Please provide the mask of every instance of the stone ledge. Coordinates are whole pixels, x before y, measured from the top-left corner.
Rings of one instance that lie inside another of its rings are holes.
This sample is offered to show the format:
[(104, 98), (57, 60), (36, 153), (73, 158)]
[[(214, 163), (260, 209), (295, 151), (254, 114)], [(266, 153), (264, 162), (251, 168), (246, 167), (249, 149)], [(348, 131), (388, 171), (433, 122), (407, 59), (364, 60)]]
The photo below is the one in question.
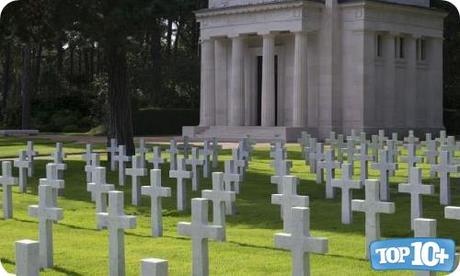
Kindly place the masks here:
[(39, 130), (27, 129), (20, 129), (16, 130), (13, 129), (9, 130), (0, 130), (0, 136), (24, 136), (37, 135), (39, 134)]

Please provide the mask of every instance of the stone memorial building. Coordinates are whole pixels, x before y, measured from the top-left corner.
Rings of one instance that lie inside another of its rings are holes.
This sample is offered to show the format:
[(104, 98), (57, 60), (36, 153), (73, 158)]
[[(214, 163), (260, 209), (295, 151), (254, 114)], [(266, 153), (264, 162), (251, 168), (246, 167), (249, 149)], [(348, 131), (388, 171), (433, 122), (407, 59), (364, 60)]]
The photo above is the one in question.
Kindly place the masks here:
[(347, 134), (353, 129), (374, 133), (379, 129), (404, 133), (410, 128), (417, 132), (428, 131), (437, 131), (443, 128), (442, 104), (443, 72), (443, 21), (446, 13), (430, 8), (430, 0), (327, 0), (309, 1), (287, 0), (209, 0), (209, 8), (195, 12), (201, 31), (201, 95), (200, 126), (183, 127), (183, 134), (196, 138), (207, 137), (238, 138), (250, 135), (255, 138), (268, 140), (277, 137), (293, 142), (304, 129), (319, 137), (328, 136), (331, 130)]

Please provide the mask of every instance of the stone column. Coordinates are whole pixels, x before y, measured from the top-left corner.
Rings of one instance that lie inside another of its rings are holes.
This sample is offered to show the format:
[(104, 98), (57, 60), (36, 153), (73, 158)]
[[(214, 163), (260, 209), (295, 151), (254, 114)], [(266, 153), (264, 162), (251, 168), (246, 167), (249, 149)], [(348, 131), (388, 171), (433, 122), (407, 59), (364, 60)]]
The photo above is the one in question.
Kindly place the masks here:
[(228, 100), (229, 105), (228, 116), (228, 126), (242, 126), (244, 122), (244, 115), (243, 117), (244, 105), (243, 97), (244, 77), (243, 73), (244, 69), (244, 42), (243, 37), (239, 36), (235, 37), (232, 37), (232, 56), (231, 77), (230, 88)]
[(262, 100), (261, 123), (262, 126), (275, 126), (276, 122), (275, 114), (276, 110), (275, 101), (275, 57), (274, 53), (275, 43), (275, 34), (263, 34), (263, 44), (262, 79)]
[(386, 128), (394, 127), (394, 117), (395, 109), (394, 111), (395, 101), (395, 53), (394, 34), (390, 33), (383, 34), (383, 43), (384, 73), (384, 100), (383, 104), (385, 112), (383, 120)]
[(214, 49), (214, 42), (210, 39), (202, 39), (201, 44), (201, 75), (200, 116), (200, 126), (210, 126), (215, 125), (215, 72)]
[(227, 104), (228, 106), (227, 97), (228, 90), (227, 73), (227, 42), (226, 38), (215, 39), (215, 82), (216, 112), (216, 125), (223, 126), (227, 126)]
[(414, 128), (416, 125), (416, 116), (417, 82), (417, 56), (416, 37), (412, 35), (405, 36), (406, 43), (405, 52), (407, 63), (406, 71), (405, 102), (405, 110), (406, 128)]
[(293, 123), (292, 123), (294, 127), (305, 127), (306, 125), (305, 110), (304, 110), (307, 105), (306, 100), (307, 89), (306, 80), (308, 79), (307, 66), (307, 34), (300, 32), (296, 32), (295, 35), (294, 60), (293, 87), (293, 103), (292, 107), (293, 117)]
[(427, 100), (427, 104), (426, 104), (428, 116), (427, 115), (427, 120), (429, 127), (434, 128), (440, 128), (444, 127), (443, 124), (443, 38), (439, 37), (432, 37), (427, 40), (427, 52), (429, 71), (430, 86), (429, 95), (426, 100)]

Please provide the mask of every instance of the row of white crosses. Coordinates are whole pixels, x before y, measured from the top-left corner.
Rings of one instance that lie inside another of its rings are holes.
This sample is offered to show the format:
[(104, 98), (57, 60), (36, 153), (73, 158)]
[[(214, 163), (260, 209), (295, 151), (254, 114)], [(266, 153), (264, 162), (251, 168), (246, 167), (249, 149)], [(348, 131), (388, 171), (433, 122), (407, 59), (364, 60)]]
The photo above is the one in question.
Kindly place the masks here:
[(24, 194), (27, 190), (27, 178), (33, 176), (33, 163), (34, 159), (38, 154), (38, 152), (34, 150), (34, 146), (32, 141), (28, 141), (27, 144), (26, 150), (20, 151), (18, 159), (15, 159), (13, 165), (14, 167), (18, 168), (19, 174), (19, 179), (18, 177), (19, 185), (19, 191)]
[[(390, 162), (388, 155), (388, 150), (379, 150), (380, 161), (373, 163), (373, 168), (380, 170), (381, 176), (379, 181), (373, 180), (365, 180), (366, 186), (366, 200), (352, 200), (351, 189), (361, 189), (363, 181), (353, 180), (352, 175), (353, 166), (349, 163), (342, 164), (342, 179), (332, 179), (332, 187), (338, 188), (342, 189), (342, 223), (347, 224), (351, 223), (352, 219), (352, 210), (366, 212), (366, 236), (367, 246), (372, 241), (380, 238), (380, 232), (379, 213), (394, 213), (394, 204), (390, 202), (383, 202), (389, 200), (388, 183), (388, 177), (390, 172), (396, 170), (397, 164)], [(399, 192), (404, 193), (409, 193), (411, 196), (411, 228), (415, 229), (415, 219), (422, 217), (422, 202), (421, 195), (434, 195), (434, 185), (424, 185), (421, 181), (421, 169), (414, 166), (421, 160), (414, 157), (416, 151), (410, 149), (416, 140), (412, 132), (406, 140), (408, 143), (409, 155), (406, 160), (409, 165), (409, 176), (408, 183), (399, 184)], [(337, 164), (333, 164), (335, 159), (329, 157), (330, 160), (325, 160), (317, 162), (318, 175), (322, 168), (328, 168), (335, 169)], [(321, 149), (322, 144), (316, 143), (316, 147), (310, 146), (309, 150), (314, 149), (314, 150)], [(367, 154), (367, 150), (360, 151), (360, 157)], [(318, 152), (314, 153), (310, 151), (310, 156), (318, 157)], [(375, 141), (383, 141), (385, 140), (376, 136)], [(366, 162), (372, 159), (367, 156), (362, 162)], [(385, 185), (380, 186), (380, 181)], [(328, 151), (330, 157), (332, 151)], [(446, 160), (445, 164), (450, 164)], [(311, 141), (316, 139), (310, 138)]]
[[(87, 184), (87, 190), (91, 192), (96, 204), (96, 226), (98, 230), (107, 228), (109, 232), (109, 275), (125, 275), (124, 231), (124, 229), (132, 229), (136, 227), (136, 216), (124, 215), (124, 197), (123, 192), (115, 191), (115, 185), (106, 183), (106, 167), (95, 167), (92, 172), (92, 182)], [(152, 236), (157, 237), (162, 236), (162, 216), (161, 197), (170, 196), (170, 188), (165, 188), (161, 187), (161, 171), (158, 169), (152, 169), (150, 173), (151, 177), (151, 185), (139, 187), (143, 194), (151, 197), (151, 208)], [(168, 268), (167, 261), (158, 259), (144, 259), (141, 263), (141, 275), (167, 275)], [(141, 157), (137, 156), (134, 162), (140, 162)]]

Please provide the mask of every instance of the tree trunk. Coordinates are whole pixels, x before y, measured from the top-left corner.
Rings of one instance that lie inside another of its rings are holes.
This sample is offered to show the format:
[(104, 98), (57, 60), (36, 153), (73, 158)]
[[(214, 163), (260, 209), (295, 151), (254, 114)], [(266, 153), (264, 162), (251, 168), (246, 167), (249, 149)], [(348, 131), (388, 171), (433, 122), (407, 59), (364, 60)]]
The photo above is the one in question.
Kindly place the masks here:
[(3, 120), (6, 116), (7, 108), (7, 103), (9, 95), (9, 93), (11, 85), (11, 46), (8, 42), (4, 48), (4, 54), (5, 54), (3, 66), (3, 87), (2, 104), (1, 102), (2, 108), (2, 114)]
[[(78, 76), (80, 80), (82, 73), (82, 51), (80, 48), (78, 51)], [(79, 82), (80, 84), (80, 81)]]
[(173, 20), (170, 18), (168, 19), (167, 32), (167, 55), (169, 56), (171, 54), (172, 38), (172, 32), (173, 32), (172, 28), (173, 24)]
[(69, 82), (71, 83), (73, 82), (74, 70), (74, 47), (72, 46), (70, 46), (70, 63), (69, 61), (70, 65), (69, 64), (70, 68), (70, 73)]
[(106, 54), (108, 69), (108, 90), (109, 116), (108, 138), (116, 138), (120, 146), (125, 144), (126, 148), (127, 154), (133, 155), (135, 151), (133, 140), (133, 128), (131, 104), (131, 100), (127, 85), (127, 60), (125, 47), (120, 43), (113, 42), (106, 46)]
[(30, 45), (25, 45), (23, 49), (23, 62), (22, 66), (21, 87), (21, 96), (22, 110), (21, 119), (22, 129), (30, 129), (31, 125), (30, 119), (31, 109), (31, 76), (32, 72), (31, 63), (31, 52)]
[(42, 50), (42, 46), (40, 43), (36, 52), (35, 61), (35, 70), (33, 78), (33, 84), (34, 86), (32, 92), (33, 90), (33, 95), (37, 95), (39, 93), (40, 89), (40, 80), (41, 70)]
[(56, 49), (57, 53), (56, 60), (56, 67), (59, 75), (62, 75), (63, 71), (63, 67), (64, 51), (62, 44), (62, 38), (60, 37), (56, 43)]
[(160, 97), (162, 92), (162, 76), (161, 47), (161, 32), (159, 24), (157, 20), (155, 20), (152, 32), (151, 39), (151, 47), (152, 69), (152, 81), (151, 100), (151, 104), (156, 104), (156, 98)]

